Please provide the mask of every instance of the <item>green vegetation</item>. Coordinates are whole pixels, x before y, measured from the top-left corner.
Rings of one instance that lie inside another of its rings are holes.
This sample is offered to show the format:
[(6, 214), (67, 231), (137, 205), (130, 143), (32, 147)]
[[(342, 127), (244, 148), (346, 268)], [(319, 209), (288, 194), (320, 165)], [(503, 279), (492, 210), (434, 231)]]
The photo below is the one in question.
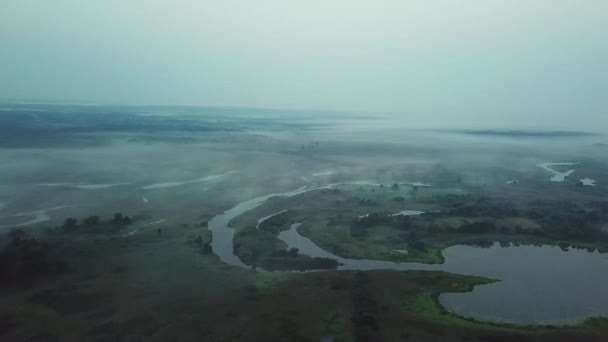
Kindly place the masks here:
[(121, 213), (116, 213), (112, 218), (104, 221), (98, 216), (90, 216), (85, 218), (80, 222), (74, 218), (67, 218), (60, 229), (65, 232), (94, 233), (113, 233), (121, 230), (132, 223), (130, 216), (125, 216)]
[(57, 274), (65, 270), (65, 263), (52, 257), (50, 247), (47, 242), (42, 242), (37, 239), (27, 235), (21, 228), (8, 232), (8, 243), (0, 252), (0, 287), (13, 287), (17, 286), (26, 287), (30, 286), (41, 277), (53, 275)]
[(275, 234), (265, 230), (249, 227), (240, 230), (235, 234), (234, 241), (234, 253), (245, 263), (254, 267), (260, 267), (266, 270), (279, 271), (295, 270), (302, 271), (307, 270), (330, 269), (335, 269), (339, 265), (335, 259), (312, 257), (300, 254), (297, 249), (287, 250), (287, 245), (276, 238)]
[[(259, 252), (244, 252), (249, 244), (256, 251), (275, 251), (275, 257), (286, 257), (285, 246), (275, 237), (279, 232), (289, 228), (290, 223), (303, 222), (298, 231), (327, 251), (345, 258), (437, 263), (443, 263), (442, 249), (457, 244), (466, 244), (489, 248), (494, 242), (526, 244), (549, 244), (593, 250), (608, 251), (608, 230), (605, 225), (608, 220), (608, 202), (597, 198), (546, 199), (530, 196), (524, 201), (515, 202), (506, 197), (492, 197), (476, 195), (472, 192), (455, 193), (438, 189), (424, 189), (413, 195), (412, 190), (381, 187), (344, 186), (339, 189), (315, 191), (279, 201), (270, 200), (262, 206), (236, 219), (234, 223), (236, 227), (239, 254), (251, 263), (253, 254), (256, 259)], [(272, 212), (288, 209), (283, 213), (273, 216), (261, 224), (258, 231), (247, 225)], [(391, 214), (404, 209), (428, 209), (424, 214), (411, 216)], [(401, 195), (394, 197), (396, 190)]]
[(276, 235), (282, 231), (289, 229), (289, 226), (293, 221), (295, 217), (295, 213), (290, 211), (285, 211), (281, 213), (274, 215), (263, 222), (259, 224), (258, 229), (264, 231), (272, 233), (274, 235)]
[(188, 239), (187, 244), (192, 246), (197, 249), (201, 254), (206, 255), (213, 255), (212, 245), (211, 247), (212, 236), (210, 231), (206, 229), (202, 229), (198, 235), (190, 234), (188, 235)]

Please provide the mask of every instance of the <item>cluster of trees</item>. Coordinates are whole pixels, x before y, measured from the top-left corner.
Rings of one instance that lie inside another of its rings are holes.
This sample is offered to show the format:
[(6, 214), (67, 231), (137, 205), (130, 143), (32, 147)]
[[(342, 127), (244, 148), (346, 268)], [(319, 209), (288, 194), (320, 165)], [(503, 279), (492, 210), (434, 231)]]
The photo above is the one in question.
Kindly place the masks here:
[(436, 214), (439, 215), (464, 216), (475, 217), (487, 217), (498, 218), (512, 216), (519, 216), (520, 213), (516, 207), (510, 203), (505, 201), (500, 201), (500, 202), (484, 197), (480, 197), (475, 199), (468, 197), (459, 196), (457, 197), (447, 197), (450, 202), (448, 202), (449, 209)]
[(131, 224), (132, 222), (131, 218), (120, 213), (116, 213), (110, 220), (101, 220), (99, 216), (91, 216), (84, 218), (81, 223), (75, 218), (70, 217), (65, 220), (61, 228), (66, 232), (82, 231), (91, 232), (110, 232), (121, 229), (125, 226)]
[(378, 205), (379, 204), (375, 201), (371, 199), (365, 198), (361, 198), (363, 199), (359, 199), (358, 202), (359, 205), (372, 206)]
[(199, 248), (200, 248), (200, 253), (204, 255), (209, 255), (213, 254), (213, 252), (210, 239), (204, 240), (203, 239), (202, 235), (198, 235), (197, 237), (190, 240), (189, 243)]
[(411, 230), (404, 232), (399, 236), (407, 242), (407, 246), (408, 254), (412, 255), (417, 254), (423, 254), (427, 252), (429, 247), (427, 244), (420, 239), (420, 234), (415, 230)]
[[(494, 241), (493, 240), (483, 239), (479, 238), (481, 239), (472, 240), (464, 242), (463, 243), (463, 244), (476, 247), (483, 248), (489, 248), (493, 246), (494, 245)], [(501, 244), (502, 247), (507, 246), (502, 244)]]
[(352, 222), (350, 228), (351, 236), (356, 237), (364, 237), (368, 235), (369, 229), (375, 226), (383, 224), (389, 224), (392, 222), (392, 218), (389, 214), (382, 212), (374, 212), (362, 217), (360, 217)]
[(461, 233), (478, 234), (492, 233), (496, 232), (496, 227), (493, 223), (489, 222), (481, 221), (473, 222), (463, 224), (458, 228), (457, 232)]
[[(534, 200), (516, 204), (512, 202), (485, 197), (450, 195), (444, 195), (434, 200), (449, 208), (440, 212), (428, 213), (424, 215), (430, 217), (453, 216), (497, 218), (512, 217), (524, 217), (532, 220), (540, 225), (542, 229), (527, 230), (516, 227), (503, 233), (531, 234), (558, 239), (599, 239), (608, 240), (608, 235), (599, 229), (600, 224), (608, 221), (608, 201), (590, 201), (585, 203), (566, 200)], [(497, 227), (493, 227), (490, 223), (476, 223), (462, 225), (457, 231), (468, 233), (489, 233), (498, 231)]]
[(17, 229), (9, 232), (8, 236), (9, 242), (0, 252), (0, 286), (28, 286), (33, 281), (40, 277), (59, 273), (65, 269), (65, 262), (51, 260), (50, 248), (48, 244), (40, 241), (28, 235), (21, 229)]
[(608, 234), (604, 232), (599, 228), (601, 224), (608, 221), (608, 202), (602, 201), (592, 201), (583, 205), (570, 201), (537, 201), (530, 204), (530, 209), (526, 212), (526, 216), (541, 224), (542, 229), (534, 233), (558, 239), (571, 239), (595, 241), (601, 240), (608, 241)]
[(344, 216), (340, 213), (338, 213), (335, 217), (333, 216), (328, 217), (327, 222), (327, 226), (332, 227), (330, 226), (335, 226), (337, 225), (345, 222)]
[[(394, 216), (387, 212), (375, 212), (367, 215), (368, 216), (361, 217), (351, 222), (350, 228), (351, 236), (356, 237), (364, 237), (368, 235), (370, 230), (379, 225), (389, 225), (396, 229), (403, 231), (410, 231), (413, 227), (411, 217), (404, 215), (398, 215)], [(425, 216), (429, 214), (425, 213), (419, 216)]]

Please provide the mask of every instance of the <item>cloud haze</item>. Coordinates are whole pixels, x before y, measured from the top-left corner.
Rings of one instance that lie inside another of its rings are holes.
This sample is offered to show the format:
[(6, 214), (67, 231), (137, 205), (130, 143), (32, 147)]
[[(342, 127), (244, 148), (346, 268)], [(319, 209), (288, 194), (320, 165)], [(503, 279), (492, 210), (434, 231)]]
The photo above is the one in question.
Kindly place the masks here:
[(594, 129), (608, 124), (608, 41), (606, 37), (608, 2), (604, 0), (574, 1), (558, 0), (378, 1), (284, 1), (106, 0), (102, 1), (56, 0), (52, 1), (4, 0), (0, 5), (0, 94), (4, 99), (131, 104), (182, 104), (352, 110), (379, 113), (391, 113), (402, 118), (439, 126), (457, 123), (541, 126), (549, 120), (556, 126)]

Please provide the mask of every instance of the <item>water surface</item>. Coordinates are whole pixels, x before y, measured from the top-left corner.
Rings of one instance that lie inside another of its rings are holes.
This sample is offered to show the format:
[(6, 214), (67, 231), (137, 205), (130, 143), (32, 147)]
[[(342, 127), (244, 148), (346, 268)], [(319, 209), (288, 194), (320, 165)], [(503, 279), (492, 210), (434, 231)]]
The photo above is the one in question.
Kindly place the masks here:
[(514, 323), (557, 324), (577, 323), (588, 317), (608, 315), (608, 255), (576, 249), (565, 251), (555, 246), (522, 246), (502, 247), (498, 243), (489, 248), (484, 248), (465, 246), (453, 246), (443, 251), (446, 261), (443, 269), (453, 273), (484, 276), (502, 281), (488, 285), (476, 286), (472, 292), (442, 294), (439, 299), (440, 303), (449, 310), (463, 316), (484, 320)]
[(556, 170), (551, 167), (554, 166), (569, 166), (576, 165), (576, 163), (564, 162), (560, 162), (556, 163), (552, 162), (549, 162), (545, 163), (537, 164), (538, 167), (540, 167), (553, 174), (553, 175), (550, 179), (551, 181), (558, 182), (563, 182), (567, 176), (571, 175), (576, 170), (574, 169), (570, 169), (566, 171), (562, 172)]

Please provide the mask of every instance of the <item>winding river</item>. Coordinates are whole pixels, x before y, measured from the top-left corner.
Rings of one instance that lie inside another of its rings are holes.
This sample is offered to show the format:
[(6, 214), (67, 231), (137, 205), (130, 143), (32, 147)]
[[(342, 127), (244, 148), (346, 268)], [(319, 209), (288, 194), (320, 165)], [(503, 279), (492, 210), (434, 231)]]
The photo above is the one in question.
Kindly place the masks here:
[[(503, 247), (498, 244), (485, 248), (458, 245), (447, 248), (443, 251), (446, 260), (445, 264), (399, 263), (390, 261), (342, 258), (324, 250), (298, 232), (299, 223), (294, 223), (289, 230), (282, 232), (277, 236), (291, 248), (298, 248), (302, 254), (336, 259), (340, 263), (339, 270), (370, 270), (381, 269), (404, 270), (437, 270), (469, 275), (482, 276), (501, 280), (492, 284), (476, 286), (473, 291), (465, 293), (445, 293), (440, 296), (439, 301), (448, 310), (463, 316), (490, 321), (523, 324), (563, 324), (578, 323), (589, 317), (608, 315), (608, 275), (608, 255), (582, 250), (565, 251), (555, 246), (517, 246)], [(227, 226), (230, 220), (260, 205), (269, 198), (275, 196), (291, 197), (310, 191), (335, 187), (337, 183), (321, 187), (311, 188), (304, 187), (289, 192), (265, 195), (241, 203), (210, 220), (208, 227), (213, 237), (211, 245), (215, 254), (225, 263), (244, 268), (250, 268), (233, 253), (233, 243), (234, 229)]]
[(27, 212), (18, 213), (10, 216), (0, 217), (0, 219), (15, 219), (23, 217), (31, 217), (31, 219), (25, 221), (12, 223), (7, 225), (0, 225), (0, 228), (11, 228), (22, 227), (35, 224), (42, 222), (49, 221), (51, 218), (48, 212), (65, 208), (70, 206), (66, 205), (62, 205), (51, 208)]

